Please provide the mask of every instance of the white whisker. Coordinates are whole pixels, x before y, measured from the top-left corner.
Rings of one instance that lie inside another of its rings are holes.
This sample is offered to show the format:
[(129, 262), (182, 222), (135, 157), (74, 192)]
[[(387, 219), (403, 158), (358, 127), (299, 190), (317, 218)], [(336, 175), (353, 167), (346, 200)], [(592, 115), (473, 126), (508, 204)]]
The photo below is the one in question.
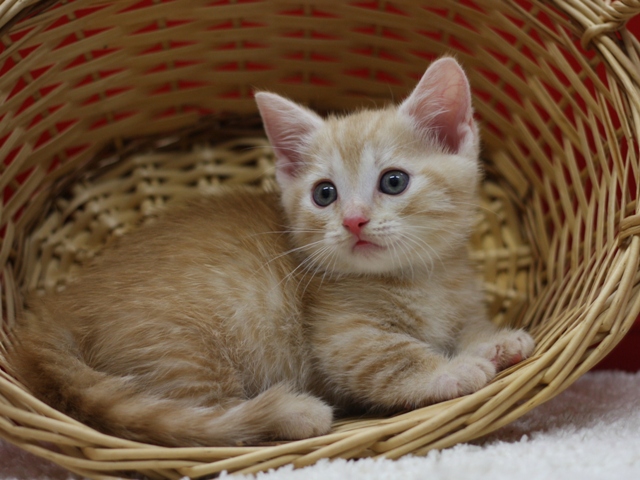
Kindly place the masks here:
[(272, 258), (260, 267), (261, 268), (272, 263), (274, 261), (282, 257), (301, 250), (308, 248), (323, 242), (324, 240), (323, 241), (322, 239), (317, 241), (297, 247), (293, 248), (282, 253)]

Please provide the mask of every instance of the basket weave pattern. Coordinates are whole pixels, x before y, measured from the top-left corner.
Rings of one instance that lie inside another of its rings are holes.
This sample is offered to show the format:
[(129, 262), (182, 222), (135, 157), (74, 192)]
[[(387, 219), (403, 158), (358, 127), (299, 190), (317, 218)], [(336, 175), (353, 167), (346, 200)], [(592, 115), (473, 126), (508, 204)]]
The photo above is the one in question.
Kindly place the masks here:
[(399, 99), (409, 92), (431, 59), (453, 52), (468, 72), (483, 140), (486, 173), (478, 225), (472, 240), (472, 255), (484, 280), (490, 313), (496, 323), (525, 326), (539, 343), (532, 358), (500, 374), (490, 385), (475, 394), (389, 418), (350, 419), (336, 423), (330, 435), (276, 445), (173, 449), (140, 444), (100, 434), (39, 402), (12, 378), (0, 369), (0, 436), (82, 475), (100, 479), (138, 472), (153, 478), (198, 477), (224, 471), (255, 472), (290, 463), (300, 467), (325, 458), (421, 454), (484, 435), (506, 424), (562, 391), (609, 352), (629, 329), (640, 310), (639, 233), (640, 44), (625, 28), (625, 22), (640, 12), (640, 1), (576, 0), (552, 1), (315, 1), (92, 0), (60, 1), (6, 0), (0, 4), (0, 183), (3, 193), (0, 205), (1, 343), (5, 349), (26, 291), (60, 289), (86, 260), (99, 252), (109, 241), (158, 213), (168, 202), (194, 191), (207, 192), (221, 184), (249, 184), (272, 188), (272, 156), (255, 117), (254, 88), (276, 91), (321, 111), (343, 111)]

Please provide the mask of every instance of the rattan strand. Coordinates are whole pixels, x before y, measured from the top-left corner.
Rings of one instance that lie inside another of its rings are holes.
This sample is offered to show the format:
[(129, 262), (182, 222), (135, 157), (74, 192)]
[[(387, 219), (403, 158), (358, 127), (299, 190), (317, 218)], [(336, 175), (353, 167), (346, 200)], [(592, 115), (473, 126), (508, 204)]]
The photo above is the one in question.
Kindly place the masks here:
[(454, 445), (492, 432), (561, 392), (608, 353), (630, 328), (640, 310), (640, 227), (638, 139), (640, 135), (640, 43), (626, 30), (625, 23), (640, 12), (640, 0), (577, 0), (508, 2), (495, 0), (419, 2), (404, 0), (363, 3), (338, 1), (212, 2), (200, 0), (157, 2), (90, 0), (62, 1), (6, 0), (0, 4), (0, 96), (0, 164), (1, 294), (0, 364), (25, 291), (62, 289), (80, 267), (114, 238), (159, 215), (166, 204), (191, 194), (241, 184), (273, 189), (272, 155), (256, 122), (253, 88), (275, 90), (321, 111), (343, 111), (399, 99), (408, 92), (431, 59), (453, 52), (468, 71), (483, 135), (486, 176), (471, 254), (484, 281), (487, 304), (494, 323), (527, 327), (538, 341), (535, 356), (499, 375), (489, 386), (472, 395), (393, 417), (341, 420), (327, 436), (275, 445), (172, 449), (136, 443), (98, 433), (39, 402), (21, 385), (0, 369), (0, 437), (89, 478), (107, 478), (137, 473), (153, 478), (197, 477), (227, 471), (249, 473), (285, 465), (306, 466), (322, 458), (399, 457)]

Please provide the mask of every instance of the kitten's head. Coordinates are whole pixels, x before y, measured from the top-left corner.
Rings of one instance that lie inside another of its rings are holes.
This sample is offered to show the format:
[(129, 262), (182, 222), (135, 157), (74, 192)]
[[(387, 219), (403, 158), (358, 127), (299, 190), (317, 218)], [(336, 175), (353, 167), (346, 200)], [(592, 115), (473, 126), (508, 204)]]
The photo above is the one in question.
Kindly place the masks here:
[(400, 106), (374, 111), (362, 111), (343, 117), (322, 118), (313, 112), (275, 94), (262, 92), (256, 94), (256, 100), (277, 159), (277, 179), (282, 191), (282, 199), (295, 240), (315, 265), (327, 270), (343, 273), (372, 273), (383, 274), (430, 269), (447, 255), (457, 251), (467, 238), (475, 215), (476, 191), (480, 175), (478, 157), (478, 130), (473, 119), (469, 85), (464, 73), (455, 60), (444, 57), (431, 65), (409, 97)]

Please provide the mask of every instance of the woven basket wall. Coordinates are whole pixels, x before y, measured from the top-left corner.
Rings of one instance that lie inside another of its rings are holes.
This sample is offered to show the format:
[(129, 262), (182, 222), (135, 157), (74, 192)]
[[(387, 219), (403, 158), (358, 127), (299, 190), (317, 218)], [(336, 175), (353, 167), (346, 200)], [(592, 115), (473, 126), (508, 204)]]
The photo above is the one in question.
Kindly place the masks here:
[(6, 0), (0, 4), (0, 197), (1, 357), (26, 291), (60, 289), (81, 265), (111, 240), (159, 213), (165, 204), (189, 192), (214, 190), (220, 184), (272, 185), (272, 159), (257, 117), (251, 90), (258, 88), (279, 92), (322, 112), (347, 110), (400, 99), (409, 92), (433, 58), (452, 52), (468, 71), (483, 137), (486, 178), (471, 253), (484, 280), (489, 311), (496, 323), (525, 326), (539, 343), (532, 358), (500, 374), (490, 385), (475, 394), (389, 418), (350, 419), (337, 422), (329, 435), (303, 441), (261, 446), (173, 449), (135, 443), (100, 434), (42, 404), (0, 369), (0, 437), (91, 478), (111, 478), (138, 472), (152, 478), (199, 477), (225, 471), (255, 472), (291, 463), (300, 468), (321, 458), (396, 457), (409, 453), (418, 454), (482, 436), (506, 424), (562, 391), (609, 352), (628, 330), (640, 310), (639, 233), (640, 45), (624, 26), (640, 9), (640, 1), (578, 0), (548, 1), (378, 1), (90, 0), (60, 1)]

